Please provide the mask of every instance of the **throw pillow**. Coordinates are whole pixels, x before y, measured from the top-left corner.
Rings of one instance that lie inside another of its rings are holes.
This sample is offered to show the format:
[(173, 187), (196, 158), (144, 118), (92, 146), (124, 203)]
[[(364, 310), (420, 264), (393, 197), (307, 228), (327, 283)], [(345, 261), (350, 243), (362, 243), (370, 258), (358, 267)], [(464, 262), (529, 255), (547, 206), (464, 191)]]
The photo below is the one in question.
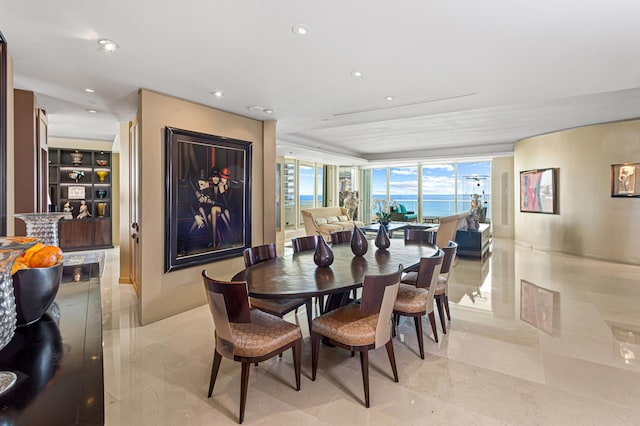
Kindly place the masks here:
[(330, 224), (335, 223), (339, 221), (337, 216), (328, 216), (326, 219), (328, 224)]
[(348, 222), (349, 220), (347, 215), (341, 215), (339, 216), (338, 217), (339, 221), (342, 222)]
[(327, 219), (325, 218), (316, 218), (315, 221), (316, 225), (323, 225), (327, 224)]

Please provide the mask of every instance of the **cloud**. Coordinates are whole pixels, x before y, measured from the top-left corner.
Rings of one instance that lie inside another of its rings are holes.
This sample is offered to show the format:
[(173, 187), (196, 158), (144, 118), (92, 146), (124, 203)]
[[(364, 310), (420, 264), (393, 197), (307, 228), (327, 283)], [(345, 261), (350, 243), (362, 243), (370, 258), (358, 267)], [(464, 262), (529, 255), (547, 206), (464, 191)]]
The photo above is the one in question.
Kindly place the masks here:
[(428, 165), (423, 165), (423, 170), (426, 169), (431, 169), (433, 170), (438, 169), (443, 169), (447, 171), (454, 171), (454, 165), (450, 164), (432, 164)]
[(415, 167), (410, 167), (406, 168), (391, 168), (390, 173), (392, 175), (397, 175), (410, 176), (412, 175), (417, 176), (417, 168)]

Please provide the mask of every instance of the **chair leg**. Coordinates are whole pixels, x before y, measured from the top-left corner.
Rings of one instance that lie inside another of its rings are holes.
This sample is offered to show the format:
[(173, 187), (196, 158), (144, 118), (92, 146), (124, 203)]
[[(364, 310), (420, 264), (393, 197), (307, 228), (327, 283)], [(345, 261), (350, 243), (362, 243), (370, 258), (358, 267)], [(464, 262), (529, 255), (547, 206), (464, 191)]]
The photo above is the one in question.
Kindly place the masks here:
[(369, 388), (369, 377), (368, 354), (368, 350), (362, 350), (360, 352), (361, 366), (363, 382), (365, 397), (365, 405), (368, 409), (370, 407)]
[(434, 335), (434, 339), (437, 344), (438, 342), (438, 337), (436, 325), (434, 312), (433, 311), (428, 314), (432, 329)]
[(320, 344), (320, 335), (317, 333), (311, 332), (312, 350), (312, 381), (315, 381), (318, 364), (318, 360)]
[(448, 320), (451, 321), (449, 306), (448, 295), (445, 294), (444, 297), (444, 305), (447, 317)]
[(293, 355), (294, 361), (294, 368), (296, 383), (296, 391), (300, 391), (301, 367), (301, 340), (300, 338), (292, 348)]
[(246, 404), (249, 376), (250, 366), (250, 362), (242, 362), (241, 381), (241, 395), (240, 408), (239, 423), (243, 423)]
[(419, 351), (421, 359), (424, 359), (424, 340), (423, 335), (422, 320), (422, 316), (420, 316), (414, 317), (414, 319), (415, 326), (418, 342), (419, 347)]
[(394, 377), (394, 382), (399, 382), (398, 374), (397, 369), (394, 350), (392, 338), (385, 345), (392, 369), (392, 370)]
[(309, 330), (309, 333), (311, 333), (312, 321), (312, 314), (313, 306), (312, 299), (307, 299), (305, 305), (307, 313), (307, 317)]
[(435, 300), (436, 304), (444, 335), (445, 333), (446, 335), (446, 322), (444, 316), (444, 309), (443, 304), (442, 297), (439, 296), (435, 298)]
[(211, 374), (208, 396), (210, 399), (215, 384), (222, 357), (218, 352), (216, 348), (214, 351), (214, 356)]

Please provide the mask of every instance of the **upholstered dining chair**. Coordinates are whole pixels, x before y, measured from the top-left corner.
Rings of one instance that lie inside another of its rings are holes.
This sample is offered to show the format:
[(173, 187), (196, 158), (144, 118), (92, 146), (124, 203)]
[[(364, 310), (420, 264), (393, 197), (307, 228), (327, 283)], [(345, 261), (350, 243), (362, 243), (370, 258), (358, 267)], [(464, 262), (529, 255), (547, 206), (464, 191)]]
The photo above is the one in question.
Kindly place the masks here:
[(444, 255), (441, 270), (437, 282), (435, 292), (435, 301), (438, 311), (443, 331), (446, 335), (446, 325), (444, 317), (443, 306), (448, 320), (451, 321), (448, 298), (448, 289), (449, 273), (456, 256), (458, 244), (453, 241), (449, 241), (448, 245), (442, 248)]
[(229, 282), (210, 279), (204, 270), (202, 274), (207, 297), (215, 328), (215, 344), (208, 396), (211, 397), (221, 362), (222, 357), (242, 363), (241, 376), (241, 388), (239, 422), (243, 424), (247, 397), (250, 365), (267, 360), (291, 348), (293, 353), (296, 390), (300, 390), (301, 353), (302, 335), (299, 327), (273, 315), (257, 310), (249, 309), (247, 282)]
[(404, 238), (405, 242), (411, 242), (429, 244), (434, 244), (434, 232), (429, 230), (429, 228), (404, 228)]
[[(277, 316), (281, 318), (288, 313), (295, 310), (296, 311), (301, 306), (305, 304), (309, 329), (311, 332), (312, 310), (312, 298), (305, 299), (301, 298), (289, 299), (263, 299), (251, 297), (249, 299), (252, 307)], [(247, 268), (261, 262), (276, 258), (277, 254), (276, 247), (274, 243), (267, 244), (248, 248), (243, 251), (244, 263)]]
[[(314, 235), (309, 236), (305, 236), (293, 238), (291, 240), (294, 253), (298, 253), (303, 251), (314, 250), (316, 249), (318, 242), (318, 237), (320, 236)], [(320, 314), (324, 313), (324, 296), (319, 296), (315, 298), (318, 305)]]
[(422, 324), (422, 317), (428, 314), (434, 336), (434, 340), (438, 343), (438, 338), (434, 313), (434, 297), (438, 278), (443, 260), (444, 254), (440, 249), (435, 256), (421, 258), (418, 272), (416, 273), (417, 277), (415, 284), (406, 284), (404, 278), (399, 287), (398, 294), (393, 308), (394, 320), (394, 324), (398, 324), (400, 316), (413, 317), (415, 325), (419, 347), (420, 357), (424, 360), (424, 344)]
[(339, 231), (331, 233), (331, 242), (332, 244), (336, 244), (349, 243), (351, 240), (353, 232), (352, 230), (347, 230), (343, 231)]
[(362, 298), (360, 303), (351, 303), (331, 311), (313, 320), (311, 337), (312, 343), (312, 380), (315, 381), (317, 372), (320, 344), (320, 340), (323, 336), (337, 346), (352, 351), (360, 351), (360, 356), (366, 408), (370, 407), (369, 383), (368, 351), (385, 345), (390, 362), (395, 382), (398, 382), (398, 377), (392, 339), (392, 320), (391, 316), (399, 285), (402, 268), (400, 264), (398, 271), (387, 275), (368, 275), (364, 277)]
[(303, 251), (312, 250), (316, 249), (318, 242), (316, 235), (312, 235), (308, 236), (305, 236), (293, 238), (291, 240), (293, 251), (295, 253), (301, 252)]

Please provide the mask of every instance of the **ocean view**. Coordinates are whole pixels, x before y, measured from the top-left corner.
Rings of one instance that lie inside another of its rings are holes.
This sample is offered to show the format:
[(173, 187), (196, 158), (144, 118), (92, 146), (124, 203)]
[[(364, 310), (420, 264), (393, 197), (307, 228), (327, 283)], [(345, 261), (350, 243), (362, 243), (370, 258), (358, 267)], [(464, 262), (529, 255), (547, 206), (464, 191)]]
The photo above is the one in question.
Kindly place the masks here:
[[(458, 194), (458, 210), (455, 209), (455, 194), (433, 194), (425, 196), (423, 200), (423, 216), (437, 216), (441, 217), (463, 212), (469, 211), (470, 208), (471, 196), (467, 194)], [(404, 205), (407, 211), (412, 211), (417, 212), (418, 207), (417, 195), (407, 194), (396, 194), (389, 197), (393, 200)], [(310, 208), (313, 201), (313, 196), (309, 195), (300, 195), (300, 206), (308, 205)], [(490, 207), (490, 194), (485, 194), (482, 201), (484, 206)], [(383, 194), (373, 194), (372, 199), (387, 197)], [(487, 217), (490, 217), (490, 208), (487, 211)]]

